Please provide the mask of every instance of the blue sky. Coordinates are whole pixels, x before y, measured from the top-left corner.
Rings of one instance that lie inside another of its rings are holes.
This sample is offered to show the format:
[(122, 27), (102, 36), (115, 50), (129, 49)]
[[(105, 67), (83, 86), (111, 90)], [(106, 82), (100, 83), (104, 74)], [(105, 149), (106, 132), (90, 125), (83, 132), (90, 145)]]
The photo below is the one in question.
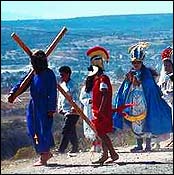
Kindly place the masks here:
[(134, 14), (144, 14), (167, 13), (173, 13), (173, 1), (1, 1), (1, 20), (11, 20), (34, 19), (53, 19), (72, 18), (77, 17), (94, 16), (111, 15)]

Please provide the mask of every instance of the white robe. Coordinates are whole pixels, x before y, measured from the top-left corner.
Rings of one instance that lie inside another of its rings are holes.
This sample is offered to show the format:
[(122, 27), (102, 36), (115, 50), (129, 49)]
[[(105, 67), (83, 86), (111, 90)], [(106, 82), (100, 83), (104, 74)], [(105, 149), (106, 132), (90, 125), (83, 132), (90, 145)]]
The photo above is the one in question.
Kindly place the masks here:
[(163, 64), (162, 69), (160, 73), (160, 76), (158, 84), (163, 94), (163, 96), (162, 96), (171, 108), (172, 110), (172, 121), (173, 119), (173, 83), (168, 74), (166, 74), (164, 70), (164, 66)]
[[(80, 101), (83, 105), (83, 111), (84, 113), (88, 118), (90, 121), (92, 118), (92, 114), (91, 103), (90, 105), (89, 100), (91, 100), (92, 94), (92, 92), (88, 93), (85, 90), (85, 86), (83, 86), (80, 93), (80, 98), (79, 96)], [(94, 141), (96, 137), (95, 138), (95, 134), (94, 132), (87, 123), (83, 120), (83, 125), (84, 133), (85, 137), (93, 141)]]
[[(158, 85), (160, 88), (163, 94), (163, 96), (162, 96), (164, 99), (168, 104), (171, 107), (172, 111), (172, 122), (173, 120), (173, 83), (170, 78), (168, 74), (167, 75), (164, 69), (164, 65), (162, 65), (162, 69), (161, 70), (159, 79), (158, 84)], [(158, 146), (160, 142), (163, 141), (170, 139), (173, 140), (173, 133), (169, 133), (171, 134), (164, 134), (157, 137), (155, 142)]]

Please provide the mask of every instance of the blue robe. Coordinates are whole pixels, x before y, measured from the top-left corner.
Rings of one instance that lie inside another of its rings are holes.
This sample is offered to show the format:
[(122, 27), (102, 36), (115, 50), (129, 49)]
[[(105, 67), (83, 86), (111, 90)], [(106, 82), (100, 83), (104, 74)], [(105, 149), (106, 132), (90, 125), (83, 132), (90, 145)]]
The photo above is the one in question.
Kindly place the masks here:
[[(159, 87), (156, 83), (152, 75), (152, 73), (150, 69), (145, 67), (146, 66), (142, 66), (141, 70), (142, 80), (142, 86), (146, 101), (147, 107), (147, 114), (144, 127), (143, 132), (150, 132), (153, 134), (158, 135), (166, 133), (169, 133), (173, 131), (172, 126), (172, 117), (171, 108), (161, 96), (162, 95)], [(114, 102), (114, 107), (118, 108), (117, 107), (125, 103), (128, 95), (130, 86), (131, 86), (131, 82), (125, 79), (121, 85), (115, 97)], [(114, 112), (113, 117), (113, 127), (123, 129), (123, 121), (124, 121), (123, 117), (119, 114)], [(130, 126), (130, 122), (126, 121), (125, 122)]]
[[(30, 93), (31, 97), (27, 110), (27, 115), (26, 113), (28, 132), (29, 136), (31, 136), (35, 149), (37, 153), (47, 152), (49, 151), (51, 147), (55, 146), (53, 135), (52, 133), (53, 117), (49, 117), (48, 114), (49, 111), (56, 111), (57, 103), (57, 85), (56, 78), (54, 73), (51, 69), (47, 68), (47, 69), (40, 73), (33, 76), (31, 82), (26, 86), (25, 91), (30, 85)], [(17, 90), (25, 77), (11, 90), (14, 92)], [(34, 139), (35, 134), (37, 135), (38, 139), (38, 143), (37, 144), (36, 139)]]

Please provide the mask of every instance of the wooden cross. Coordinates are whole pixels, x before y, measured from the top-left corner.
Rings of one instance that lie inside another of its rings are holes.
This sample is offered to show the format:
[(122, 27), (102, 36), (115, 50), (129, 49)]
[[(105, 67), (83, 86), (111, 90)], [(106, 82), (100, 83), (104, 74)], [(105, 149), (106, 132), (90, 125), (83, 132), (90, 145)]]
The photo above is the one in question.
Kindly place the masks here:
[[(17, 97), (23, 92), (27, 85), (31, 80), (34, 73), (33, 67), (29, 72), (26, 77), (22, 82), (20, 86), (17, 90), (13, 95), (15, 101), (16, 96)], [(48, 48), (45, 53), (47, 57), (50, 55), (55, 48), (58, 43), (61, 39), (67, 30), (66, 27), (63, 27), (62, 29), (55, 38)], [(32, 56), (32, 52), (31, 51), (18, 36), (14, 33), (13, 32), (11, 36), (17, 43), (29, 56), (30, 57)]]

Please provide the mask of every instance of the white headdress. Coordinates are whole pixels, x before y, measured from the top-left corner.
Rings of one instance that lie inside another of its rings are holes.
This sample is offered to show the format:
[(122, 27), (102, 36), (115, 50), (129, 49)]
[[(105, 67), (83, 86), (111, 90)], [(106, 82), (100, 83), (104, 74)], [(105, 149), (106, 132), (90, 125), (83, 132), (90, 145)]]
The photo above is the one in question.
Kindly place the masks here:
[(143, 61), (145, 57), (146, 51), (145, 53), (145, 49), (150, 45), (148, 42), (140, 42), (136, 44), (135, 44), (132, 46), (128, 48), (128, 53), (130, 53), (131, 57), (131, 61)]

